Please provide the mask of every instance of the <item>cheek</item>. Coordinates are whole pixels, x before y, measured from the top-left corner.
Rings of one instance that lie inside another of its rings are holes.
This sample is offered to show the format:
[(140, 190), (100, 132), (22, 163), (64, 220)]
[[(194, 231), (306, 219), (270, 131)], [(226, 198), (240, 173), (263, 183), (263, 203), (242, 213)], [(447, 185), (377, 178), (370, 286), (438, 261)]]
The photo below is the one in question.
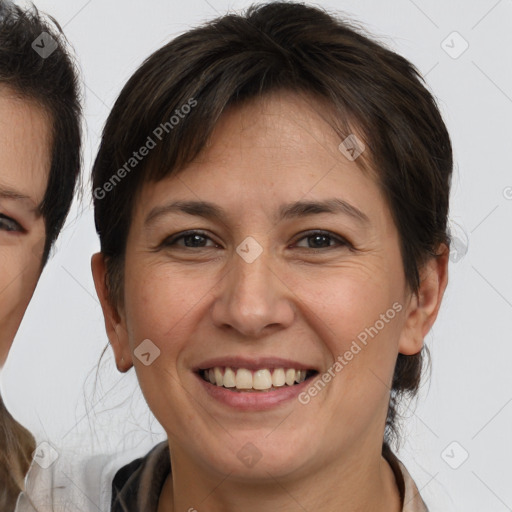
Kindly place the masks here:
[(168, 352), (177, 347), (184, 336), (191, 318), (200, 310), (202, 301), (207, 300), (208, 291), (211, 287), (207, 278), (196, 270), (192, 275), (187, 275), (186, 271), (177, 271), (170, 266), (161, 264), (147, 265), (142, 264), (137, 266), (145, 271), (136, 271), (134, 266), (126, 269), (125, 296), (125, 305), (128, 331), (132, 349), (144, 339), (149, 338)]
[[(390, 388), (398, 351), (399, 336), (404, 323), (404, 298), (401, 292), (403, 281), (390, 272), (385, 272), (381, 265), (368, 265), (360, 266), (355, 264), (330, 271), (328, 275), (317, 275), (315, 279), (297, 280), (294, 289), (298, 298), (297, 304), (302, 304), (302, 315), (307, 321), (317, 340), (316, 350), (326, 350), (329, 367), (324, 374), (326, 381), (334, 392), (321, 394), (318, 404), (326, 400), (333, 403), (333, 410), (338, 411), (340, 423), (348, 415), (360, 422), (368, 418), (359, 410), (362, 403), (368, 404), (367, 416), (382, 414), (387, 404), (387, 395)], [(318, 390), (312, 389), (309, 398), (316, 396)]]
[(1, 349), (0, 360), (4, 360), (10, 347), (38, 281), (40, 268), (40, 261), (36, 254), (32, 254), (28, 249), (24, 250), (20, 247), (4, 247), (0, 248), (0, 260), (2, 264), (2, 271), (0, 275), (0, 341)]
[[(144, 396), (151, 410), (159, 422), (166, 427), (167, 432), (170, 437), (183, 431), (190, 431), (190, 425), (197, 423), (197, 418), (190, 406), (189, 394), (183, 392), (184, 384), (181, 380), (180, 367), (180, 355), (186, 352), (187, 345), (197, 329), (198, 319), (206, 314), (201, 301), (207, 299), (209, 286), (205, 277), (193, 279), (182, 272), (172, 271), (164, 265), (143, 265), (130, 267), (127, 261), (125, 284), (125, 301), (124, 305), (130, 350), (134, 351), (142, 341), (149, 339), (161, 350), (156, 360), (148, 366), (144, 366), (135, 356), (133, 360), (139, 383)], [(178, 410), (179, 418), (175, 417)]]
[(0, 259), (2, 266), (2, 271), (0, 274), (0, 302), (2, 315), (6, 309), (21, 303), (27, 303), (30, 299), (39, 278), (40, 266), (40, 258), (28, 249), (16, 248), (11, 247), (6, 249), (0, 248)]
[[(360, 433), (369, 428), (380, 428), (388, 406), (389, 394), (397, 356), (399, 337), (404, 321), (402, 298), (391, 282), (364, 280), (346, 272), (325, 280), (317, 280), (299, 289), (297, 295), (304, 305), (303, 315), (308, 321), (310, 331), (314, 333), (317, 340), (315, 350), (327, 350), (328, 367), (322, 374), (324, 385), (312, 384), (301, 397), (301, 403), (307, 404), (304, 411), (305, 417), (309, 418), (311, 414), (307, 409), (309, 405), (319, 418), (329, 418), (325, 425), (335, 424), (355, 443)], [(339, 442), (340, 431), (326, 428), (323, 434), (328, 441), (327, 445), (332, 446)]]
[[(347, 341), (354, 339), (376, 323), (379, 331), (396, 332), (400, 322), (396, 322), (398, 307), (392, 309), (395, 302), (401, 303), (404, 298), (401, 292), (401, 280), (393, 278), (393, 273), (378, 265), (360, 265), (352, 264), (307, 277), (297, 276), (293, 285), (289, 279), (289, 284), (298, 299), (297, 304), (304, 304), (303, 310), (317, 326), (315, 330), (325, 331), (326, 339), (330, 339), (332, 350), (338, 352), (345, 349)], [(385, 315), (384, 321), (380, 316)]]

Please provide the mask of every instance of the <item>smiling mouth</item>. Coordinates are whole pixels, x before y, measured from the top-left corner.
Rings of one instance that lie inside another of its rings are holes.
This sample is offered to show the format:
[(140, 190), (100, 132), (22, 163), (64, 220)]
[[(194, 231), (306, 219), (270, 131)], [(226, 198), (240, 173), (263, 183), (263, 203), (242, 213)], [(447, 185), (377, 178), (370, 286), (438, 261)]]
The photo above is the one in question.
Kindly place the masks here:
[(264, 368), (253, 371), (243, 368), (221, 367), (216, 366), (208, 369), (200, 370), (199, 374), (203, 380), (215, 386), (241, 392), (266, 392), (297, 385), (313, 377), (319, 373), (315, 370), (298, 370), (291, 368), (278, 368), (270, 369)]

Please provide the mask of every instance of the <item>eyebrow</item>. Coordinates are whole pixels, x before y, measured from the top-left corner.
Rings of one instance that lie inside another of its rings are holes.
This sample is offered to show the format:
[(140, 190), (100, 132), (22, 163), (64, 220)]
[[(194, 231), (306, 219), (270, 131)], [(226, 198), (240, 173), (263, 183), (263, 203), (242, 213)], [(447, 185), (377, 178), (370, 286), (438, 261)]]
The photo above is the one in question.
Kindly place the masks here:
[(17, 201), (30, 203), (30, 211), (34, 213), (38, 216), (41, 216), (40, 205), (34, 205), (34, 201), (31, 197), (21, 193), (14, 189), (0, 185), (0, 199), (13, 200)]
[[(370, 220), (367, 215), (357, 208), (346, 201), (338, 198), (334, 198), (321, 201), (298, 201), (281, 206), (275, 219), (276, 221), (304, 217), (317, 214), (329, 213), (330, 214), (343, 214), (352, 218), (362, 224), (370, 224)], [(153, 208), (146, 218), (144, 223), (147, 226), (152, 223), (158, 218), (171, 213), (184, 213), (193, 216), (197, 216), (212, 220), (219, 220), (226, 224), (228, 215), (224, 209), (213, 203), (205, 201), (197, 201), (177, 201), (164, 205)]]
[(20, 193), (13, 189), (8, 188), (1, 186), (0, 187), (0, 197), (4, 199), (23, 200), (31, 200), (31, 198), (30, 197)]

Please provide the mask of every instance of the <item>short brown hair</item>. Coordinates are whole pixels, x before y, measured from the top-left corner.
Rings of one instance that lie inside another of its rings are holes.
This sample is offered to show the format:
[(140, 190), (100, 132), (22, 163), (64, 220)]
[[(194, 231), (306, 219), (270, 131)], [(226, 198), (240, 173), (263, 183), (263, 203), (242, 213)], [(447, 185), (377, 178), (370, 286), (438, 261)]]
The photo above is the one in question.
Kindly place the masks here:
[[(177, 172), (196, 157), (205, 145), (220, 117), (227, 107), (280, 90), (294, 91), (328, 103), (334, 111), (341, 140), (354, 130), (361, 135), (369, 151), (373, 171), (387, 201), (399, 233), (405, 278), (411, 290), (417, 292), (419, 285), (419, 270), (426, 261), (435, 256), (440, 244), (449, 245), (447, 225), (452, 164), (452, 154), (450, 138), (435, 101), (416, 69), (409, 61), (374, 41), (352, 24), (318, 8), (291, 2), (275, 2), (251, 7), (242, 15), (229, 14), (179, 36), (149, 57), (125, 85), (108, 118), (93, 169), (93, 187), (96, 227), (107, 262), (107, 279), (112, 301), (122, 300), (123, 258), (135, 201), (143, 183), (160, 180)], [(395, 370), (386, 430), (387, 441), (396, 433), (396, 402), (403, 394), (416, 392), (420, 381), (423, 357), (421, 353), (410, 356), (399, 354)], [(191, 100), (197, 103), (184, 120), (168, 129), (160, 142), (134, 170), (113, 181), (136, 151), (143, 146), (158, 126), (166, 126), (176, 110)]]

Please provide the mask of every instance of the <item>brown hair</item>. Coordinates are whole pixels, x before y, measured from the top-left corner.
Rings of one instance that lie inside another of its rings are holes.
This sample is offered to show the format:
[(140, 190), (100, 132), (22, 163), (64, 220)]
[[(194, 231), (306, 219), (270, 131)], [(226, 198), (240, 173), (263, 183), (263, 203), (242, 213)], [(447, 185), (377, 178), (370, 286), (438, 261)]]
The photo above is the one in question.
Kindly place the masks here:
[[(71, 205), (78, 179), (81, 163), (81, 112), (77, 74), (75, 66), (66, 48), (66, 43), (59, 25), (52, 17), (46, 22), (35, 7), (25, 10), (8, 1), (0, 0), (0, 83), (22, 98), (37, 102), (47, 113), (52, 124), (52, 140), (50, 173), (44, 198), (39, 208), (45, 221), (46, 236), (41, 267), (47, 262), (51, 248), (63, 225)], [(24, 477), (29, 467), (35, 447), (34, 437), (10, 415), (0, 396), (0, 510), (13, 510), (19, 493), (23, 488)], [(51, 39), (42, 40), (43, 33)], [(38, 53), (36, 47), (45, 53)]]
[[(151, 55), (127, 82), (109, 115), (93, 170), (93, 189), (96, 227), (107, 263), (107, 283), (113, 303), (122, 301), (124, 251), (135, 201), (143, 183), (160, 180), (178, 171), (195, 158), (205, 145), (221, 115), (228, 107), (281, 90), (293, 91), (330, 105), (341, 141), (352, 132), (360, 134), (367, 148), (373, 172), (386, 198), (399, 233), (405, 277), (411, 291), (418, 292), (420, 267), (435, 255), (441, 243), (449, 244), (447, 225), (452, 159), (450, 138), (435, 101), (414, 66), (404, 58), (374, 41), (353, 24), (317, 8), (294, 2), (275, 2), (251, 7), (242, 15), (229, 14), (181, 35)], [(396, 435), (396, 405), (402, 394), (415, 394), (419, 385), (423, 356), (421, 352), (413, 356), (399, 355), (396, 364), (385, 436), (386, 442)], [(132, 169), (127, 165), (134, 153), (156, 135), (163, 135), (153, 150)], [(196, 104), (177, 125), (171, 121), (192, 99)], [(365, 168), (364, 158), (356, 163)]]
[(25, 428), (15, 421), (6, 408), (0, 396), (0, 480), (1, 484), (0, 489), (0, 510), (14, 510), (14, 506), (18, 495), (23, 488), (25, 475), (29, 468), (31, 460), (31, 455), (36, 446), (33, 437)]

